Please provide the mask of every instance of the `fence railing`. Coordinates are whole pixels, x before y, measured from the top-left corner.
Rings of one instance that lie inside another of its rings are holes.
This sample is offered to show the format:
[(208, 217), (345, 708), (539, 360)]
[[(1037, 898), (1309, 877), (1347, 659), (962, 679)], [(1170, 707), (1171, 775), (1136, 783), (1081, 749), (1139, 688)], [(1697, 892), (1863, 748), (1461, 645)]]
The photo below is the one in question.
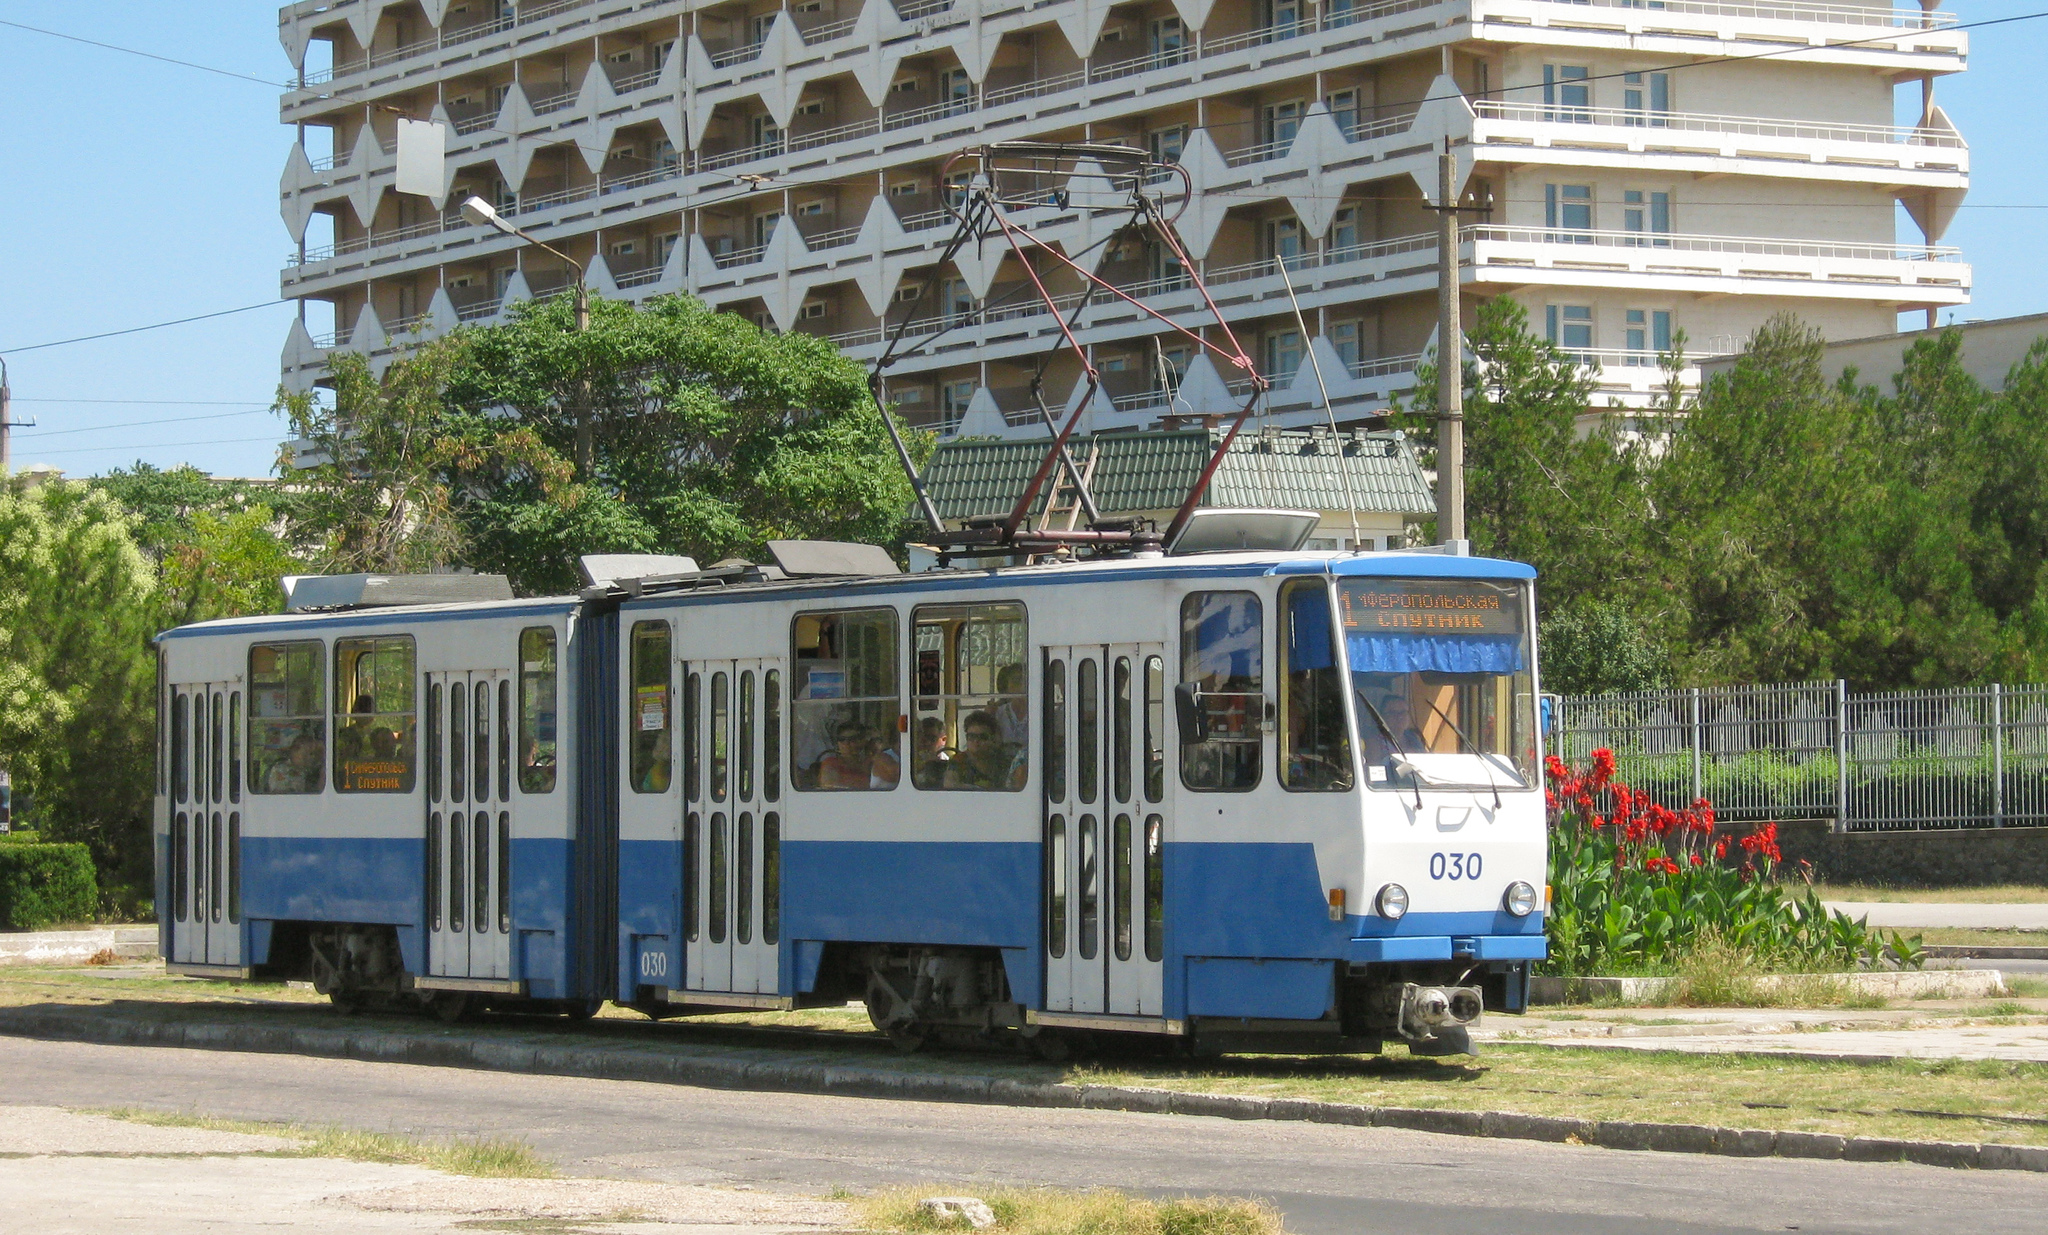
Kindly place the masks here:
[(1851, 694), (1840, 681), (1622, 693), (1558, 698), (1551, 719), (1551, 747), (1566, 760), (1581, 764), (1599, 747), (1614, 751), (1619, 778), (1674, 809), (1702, 796), (1711, 799), (1719, 816), (1731, 818), (1829, 818), (1842, 830), (1943, 829), (2048, 825), (2048, 685), (2027, 685)]

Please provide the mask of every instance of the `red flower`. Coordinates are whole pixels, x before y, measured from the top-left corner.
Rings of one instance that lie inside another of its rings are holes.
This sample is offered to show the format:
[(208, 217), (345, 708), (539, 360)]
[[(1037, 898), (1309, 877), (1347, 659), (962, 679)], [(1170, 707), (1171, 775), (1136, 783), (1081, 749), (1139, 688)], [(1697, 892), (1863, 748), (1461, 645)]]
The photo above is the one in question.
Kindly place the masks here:
[(1703, 860), (1700, 854), (1694, 853), (1690, 855), (1690, 864), (1697, 867), (1703, 864)]
[(1714, 852), (1717, 859), (1722, 859), (1726, 857), (1730, 846), (1730, 841), (1727, 836), (1723, 836), (1716, 843)]

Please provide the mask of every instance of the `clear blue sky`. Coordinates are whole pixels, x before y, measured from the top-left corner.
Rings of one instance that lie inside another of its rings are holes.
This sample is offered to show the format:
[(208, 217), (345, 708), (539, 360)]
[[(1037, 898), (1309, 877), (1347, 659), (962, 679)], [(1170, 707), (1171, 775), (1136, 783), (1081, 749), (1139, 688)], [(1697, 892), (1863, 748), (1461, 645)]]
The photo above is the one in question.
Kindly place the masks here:
[[(282, 427), (268, 412), (291, 308), (284, 305), (110, 340), (15, 353), (34, 344), (250, 305), (275, 297), (288, 240), (275, 198), (291, 133), (277, 122), (278, 89), (0, 27), (0, 305), (0, 348), (9, 365), (17, 415), (41, 422), (15, 436), (15, 466), (45, 461), (81, 476), (144, 460), (163, 467), (186, 462), (223, 475), (268, 475)], [(1938, 98), (1973, 147), (1973, 193), (1947, 236), (1975, 266), (1976, 302), (1959, 316), (1988, 317), (2048, 311), (2048, 208), (2048, 194), (2047, 19), (1973, 33), (1971, 72), (1939, 83)], [(280, 81), (289, 67), (275, 36), (276, 5), (246, 0), (0, 0), (0, 17)], [(1967, 0), (1951, 6), (1969, 21), (2048, 9), (2048, 0)], [(1904, 119), (1917, 107), (1917, 90), (1900, 90)]]

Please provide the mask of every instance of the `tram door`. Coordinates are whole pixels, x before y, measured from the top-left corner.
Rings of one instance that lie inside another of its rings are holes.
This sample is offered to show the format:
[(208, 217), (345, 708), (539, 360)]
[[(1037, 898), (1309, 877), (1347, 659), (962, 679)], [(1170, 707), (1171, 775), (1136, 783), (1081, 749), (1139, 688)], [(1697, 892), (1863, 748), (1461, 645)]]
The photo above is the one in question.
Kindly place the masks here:
[(1046, 648), (1042, 667), (1044, 699), (1041, 766), (1045, 769), (1044, 841), (1046, 898), (1044, 908), (1048, 1011), (1159, 1016), (1163, 1011), (1164, 848), (1170, 811), (1166, 798), (1164, 708), (1164, 648), (1160, 643)]
[(502, 980), (510, 978), (510, 886), (512, 681), (504, 671), (454, 671), (426, 673), (426, 732), (425, 907), (430, 939), (428, 972), (431, 976)]
[(172, 705), (172, 809), (169, 862), (173, 920), (171, 961), (176, 964), (240, 966), (240, 857), (242, 822), (242, 695), (239, 683), (201, 683), (174, 686)]
[(687, 957), (687, 990), (773, 996), (779, 989), (780, 857), (785, 770), (782, 705), (785, 675), (778, 660), (695, 661), (686, 666), (683, 689), (685, 760), (683, 909)]

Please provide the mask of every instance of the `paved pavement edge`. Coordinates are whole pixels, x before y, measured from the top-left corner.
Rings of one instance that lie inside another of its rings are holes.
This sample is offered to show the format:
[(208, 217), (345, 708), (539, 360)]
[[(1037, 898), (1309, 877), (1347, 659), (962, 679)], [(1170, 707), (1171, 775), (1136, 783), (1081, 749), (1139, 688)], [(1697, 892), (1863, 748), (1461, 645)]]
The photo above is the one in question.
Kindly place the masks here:
[(387, 1062), (741, 1089), (758, 1089), (911, 1100), (1210, 1116), (1243, 1120), (1288, 1120), (1663, 1152), (1912, 1163), (1942, 1167), (2048, 1173), (2048, 1147), (1962, 1142), (1939, 1142), (1631, 1121), (1606, 1121), (1502, 1112), (1366, 1106), (1289, 1098), (1271, 1099), (1130, 1087), (1030, 1083), (1005, 1078), (901, 1073), (857, 1066), (828, 1066), (788, 1060), (709, 1056), (686, 1057), (635, 1047), (552, 1046), (425, 1037), (385, 1031), (159, 1022), (46, 1009), (0, 1009), (0, 1035), (109, 1044), (295, 1054)]

